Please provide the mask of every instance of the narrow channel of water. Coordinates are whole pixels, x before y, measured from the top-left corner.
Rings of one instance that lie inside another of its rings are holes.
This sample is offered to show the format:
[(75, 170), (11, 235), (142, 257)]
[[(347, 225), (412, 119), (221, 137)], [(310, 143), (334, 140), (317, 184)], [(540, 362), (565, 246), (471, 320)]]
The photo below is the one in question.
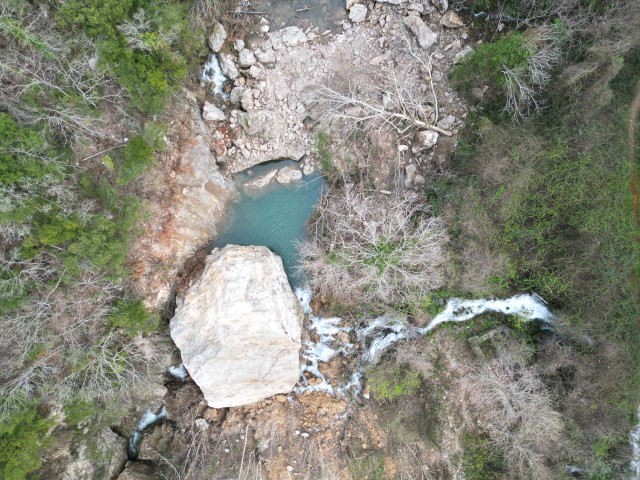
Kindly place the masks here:
[(300, 180), (284, 185), (273, 181), (263, 188), (248, 188), (244, 186), (246, 182), (274, 169), (298, 164), (294, 161), (284, 160), (261, 164), (236, 174), (234, 178), (238, 186), (239, 196), (228, 205), (225, 219), (219, 228), (220, 236), (212, 242), (212, 247), (223, 247), (228, 244), (247, 246), (266, 246), (281, 257), (290, 283), (295, 288), (305, 284), (305, 278), (298, 270), (299, 260), (297, 244), (306, 237), (306, 224), (325, 186), (322, 176), (316, 171)]

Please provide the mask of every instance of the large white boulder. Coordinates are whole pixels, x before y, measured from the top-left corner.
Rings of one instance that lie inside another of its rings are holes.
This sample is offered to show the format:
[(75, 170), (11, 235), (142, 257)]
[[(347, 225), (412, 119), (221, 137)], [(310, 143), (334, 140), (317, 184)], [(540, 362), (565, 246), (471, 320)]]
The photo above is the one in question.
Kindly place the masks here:
[(221, 249), (215, 249), (208, 257), (202, 276), (189, 288), (183, 299), (179, 299), (175, 315), (170, 324), (171, 336), (181, 352), (182, 360), (190, 375), (202, 391), (209, 406), (215, 408), (231, 407), (254, 403), (276, 394), (291, 392), (299, 378), (299, 358), (302, 324), (304, 314), (301, 306), (288, 283), (281, 259), (266, 247), (229, 245)]
[(215, 22), (213, 30), (209, 37), (208, 42), (209, 46), (213, 52), (219, 52), (223, 45), (227, 37), (227, 35), (224, 26), (218, 22)]

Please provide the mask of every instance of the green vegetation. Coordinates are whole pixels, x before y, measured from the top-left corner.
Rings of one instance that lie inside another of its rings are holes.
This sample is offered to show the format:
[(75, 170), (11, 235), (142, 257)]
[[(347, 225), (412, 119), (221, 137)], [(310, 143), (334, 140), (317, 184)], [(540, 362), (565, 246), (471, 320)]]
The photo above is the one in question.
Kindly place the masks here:
[(332, 141), (330, 135), (320, 130), (317, 131), (316, 146), (316, 154), (320, 161), (320, 169), (324, 176), (331, 179), (335, 171), (335, 167), (333, 164), (333, 155), (331, 148)]
[(374, 397), (379, 402), (386, 402), (396, 400), (401, 397), (414, 395), (420, 389), (422, 384), (420, 372), (416, 370), (399, 366), (395, 366), (385, 362), (378, 365), (371, 370), (368, 375), (369, 386)]
[(32, 404), (23, 410), (2, 421), (0, 425), (0, 477), (6, 480), (24, 480), (28, 474), (38, 469), (41, 464), (41, 450), (52, 442), (46, 435), (55, 422), (38, 410), (37, 406)]
[(112, 311), (110, 318), (110, 324), (112, 328), (122, 328), (126, 335), (133, 337), (137, 336), (140, 332), (150, 333), (156, 330), (159, 322), (159, 318), (158, 314), (151, 314), (140, 299), (134, 301), (118, 300)]
[(504, 471), (504, 462), (502, 456), (495, 451), (488, 436), (475, 433), (467, 433), (462, 438), (462, 447), (464, 451), (463, 458), (463, 468), (465, 473), (465, 477), (469, 480), (501, 480), (507, 478)]

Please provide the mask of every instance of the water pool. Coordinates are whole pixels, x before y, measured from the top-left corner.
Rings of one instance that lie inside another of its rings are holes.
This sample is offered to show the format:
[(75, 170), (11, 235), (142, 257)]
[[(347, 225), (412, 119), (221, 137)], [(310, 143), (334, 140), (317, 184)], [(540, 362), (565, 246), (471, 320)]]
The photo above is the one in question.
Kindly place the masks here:
[(287, 185), (278, 184), (274, 180), (264, 188), (258, 189), (245, 188), (244, 183), (270, 170), (290, 165), (298, 165), (295, 161), (285, 160), (261, 164), (236, 174), (234, 178), (238, 184), (239, 196), (228, 205), (226, 217), (219, 227), (220, 236), (212, 242), (212, 247), (222, 247), (228, 244), (266, 246), (282, 258), (284, 267), (292, 287), (298, 287), (304, 284), (304, 274), (298, 270), (299, 260), (297, 243), (305, 239), (306, 233), (306, 223), (320, 197), (322, 191), (326, 192), (327, 188), (320, 173), (316, 171), (300, 180)]

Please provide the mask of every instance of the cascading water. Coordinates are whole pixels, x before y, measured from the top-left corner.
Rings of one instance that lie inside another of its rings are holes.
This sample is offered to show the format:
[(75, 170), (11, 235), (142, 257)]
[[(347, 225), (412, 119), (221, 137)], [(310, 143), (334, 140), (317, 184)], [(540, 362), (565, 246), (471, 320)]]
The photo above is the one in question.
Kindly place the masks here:
[(223, 83), (228, 79), (223, 74), (221, 70), (217, 56), (215, 54), (211, 54), (205, 64), (201, 78), (204, 82), (215, 85), (212, 91), (213, 95), (218, 95), (227, 96), (223, 90)]
[[(520, 294), (504, 300), (489, 299), (467, 300), (456, 298), (450, 298), (445, 307), (426, 327), (418, 328), (408, 323), (405, 315), (386, 314), (368, 322), (366, 326), (354, 329), (343, 325), (340, 317), (326, 318), (314, 315), (310, 307), (311, 291), (308, 286), (296, 289), (296, 294), (310, 319), (309, 330), (317, 334), (318, 341), (306, 341), (302, 356), (306, 361), (301, 370), (301, 380), (294, 391), (299, 393), (305, 391), (321, 391), (344, 394), (351, 390), (358, 394), (364, 367), (369, 364), (376, 364), (387, 350), (400, 341), (424, 335), (442, 323), (451, 322), (463, 322), (489, 311), (505, 314), (516, 314), (529, 321), (540, 320), (548, 329), (554, 317), (547, 304), (537, 295)], [(347, 384), (334, 388), (319, 370), (318, 366), (319, 362), (328, 362), (337, 355), (348, 356), (359, 353), (356, 370)], [(361, 347), (358, 351), (352, 343), (339, 341), (338, 336), (341, 331), (355, 337)], [(311, 384), (304, 373), (308, 372), (320, 380)]]
[(150, 426), (166, 418), (167, 416), (167, 411), (165, 406), (162, 406), (159, 412), (155, 414), (147, 408), (138, 423), (137, 428), (133, 433), (129, 441), (128, 452), (130, 459), (137, 459), (138, 453), (138, 447), (142, 439), (142, 432)]

